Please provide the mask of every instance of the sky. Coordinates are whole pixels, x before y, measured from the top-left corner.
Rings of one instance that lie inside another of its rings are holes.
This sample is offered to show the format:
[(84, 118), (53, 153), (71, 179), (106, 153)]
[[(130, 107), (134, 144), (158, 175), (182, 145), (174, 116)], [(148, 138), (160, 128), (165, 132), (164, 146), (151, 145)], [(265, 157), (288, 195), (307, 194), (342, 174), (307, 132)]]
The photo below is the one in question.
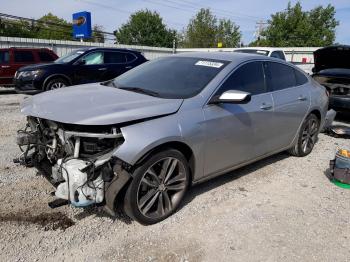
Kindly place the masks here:
[[(90, 11), (92, 16), (92, 23), (102, 25), (107, 32), (112, 32), (124, 23), (126, 23), (131, 13), (141, 9), (148, 9), (158, 11), (169, 28), (180, 30), (186, 27), (189, 21), (201, 7), (210, 8), (217, 18), (225, 18), (230, 19), (240, 26), (243, 37), (243, 43), (246, 44), (254, 40), (254, 33), (256, 30), (256, 22), (260, 20), (268, 20), (273, 13), (284, 10), (287, 6), (288, 0), (201, 0), (91, 0), (0, 0), (0, 13), (3, 13), (37, 19), (49, 12), (70, 21), (72, 20), (72, 13), (83, 11)], [(300, 0), (304, 10), (308, 10), (320, 5), (327, 6), (330, 2), (336, 9), (336, 18), (340, 23), (336, 32), (336, 42), (343, 44), (350, 44), (350, 0), (335, 0), (331, 1), (319, 0)], [(297, 0), (291, 0), (292, 4), (296, 4)]]

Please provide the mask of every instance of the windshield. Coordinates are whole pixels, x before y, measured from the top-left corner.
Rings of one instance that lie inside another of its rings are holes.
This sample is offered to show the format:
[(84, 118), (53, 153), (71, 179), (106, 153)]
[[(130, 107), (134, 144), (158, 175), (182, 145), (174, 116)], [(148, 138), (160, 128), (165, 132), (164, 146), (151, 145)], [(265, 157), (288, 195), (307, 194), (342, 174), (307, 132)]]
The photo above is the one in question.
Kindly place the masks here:
[(237, 49), (239, 50), (234, 50), (234, 52), (244, 53), (257, 54), (261, 55), (268, 56), (269, 52), (270, 51), (255, 49)]
[(113, 82), (114, 86), (119, 88), (136, 92), (140, 92), (164, 98), (188, 98), (194, 96), (200, 92), (228, 63), (227, 61), (208, 59), (170, 56), (168, 57), (156, 59), (141, 65), (116, 78)]
[(85, 53), (86, 52), (81, 50), (77, 50), (72, 52), (71, 52), (61, 57), (54, 61), (56, 63), (68, 63), (72, 61), (79, 56)]

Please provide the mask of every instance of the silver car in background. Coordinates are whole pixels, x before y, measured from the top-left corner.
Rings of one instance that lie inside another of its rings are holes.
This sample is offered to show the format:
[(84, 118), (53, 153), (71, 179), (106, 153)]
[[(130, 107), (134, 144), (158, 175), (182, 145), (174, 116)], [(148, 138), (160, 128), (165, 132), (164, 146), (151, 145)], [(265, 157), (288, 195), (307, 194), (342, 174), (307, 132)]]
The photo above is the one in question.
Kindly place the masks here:
[(26, 128), (18, 131), (17, 142), (23, 152), (16, 161), (24, 165), (36, 167), (56, 188), (56, 199), (49, 204), (54, 207), (69, 203), (75, 206), (104, 205), (109, 213), (114, 214), (118, 206), (123, 207), (127, 215), (143, 224), (152, 224), (161, 221), (176, 211), (190, 186), (285, 150), (296, 156), (305, 156), (311, 152), (317, 140), (318, 133), (324, 122), (328, 104), (326, 90), (296, 67), (279, 59), (248, 54), (221, 53), (189, 53), (160, 58), (146, 63), (108, 82), (84, 85), (52, 91), (25, 99), (21, 111), (29, 119)]

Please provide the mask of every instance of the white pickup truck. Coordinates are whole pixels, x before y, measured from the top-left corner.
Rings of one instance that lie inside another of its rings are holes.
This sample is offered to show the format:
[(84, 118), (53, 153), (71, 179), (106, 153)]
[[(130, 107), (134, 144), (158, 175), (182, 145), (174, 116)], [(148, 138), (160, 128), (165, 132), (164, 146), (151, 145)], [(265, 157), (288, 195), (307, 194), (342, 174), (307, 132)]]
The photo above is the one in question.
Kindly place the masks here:
[[(266, 56), (273, 57), (287, 61), (285, 53), (282, 49), (269, 47), (245, 47), (243, 48), (238, 48), (233, 51), (234, 52), (249, 53), (254, 54), (258, 54)], [(307, 73), (311, 75), (312, 73), (313, 64), (307, 63), (297, 62), (293, 62), (289, 61)]]
[(248, 53), (254, 54), (258, 54), (271, 57), (282, 59), (282, 60), (286, 61), (286, 59), (285, 52), (282, 50), (277, 48), (261, 47), (248, 47), (244, 48), (238, 48), (233, 51), (233, 52)]

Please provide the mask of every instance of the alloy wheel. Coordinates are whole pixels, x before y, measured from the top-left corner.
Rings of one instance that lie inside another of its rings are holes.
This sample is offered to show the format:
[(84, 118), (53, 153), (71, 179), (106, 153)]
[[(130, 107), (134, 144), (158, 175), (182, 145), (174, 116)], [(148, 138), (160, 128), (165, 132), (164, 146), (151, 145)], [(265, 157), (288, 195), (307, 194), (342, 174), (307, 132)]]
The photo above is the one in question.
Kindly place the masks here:
[(54, 82), (50, 87), (51, 90), (53, 90), (61, 88), (66, 87), (65, 83), (61, 82)]
[(137, 196), (137, 205), (140, 212), (145, 216), (149, 218), (157, 218), (165, 216), (173, 211), (178, 204), (186, 190), (187, 183), (186, 178), (186, 171), (183, 163), (177, 159), (172, 157), (168, 157), (162, 159), (151, 165), (143, 175), (138, 187)]
[(303, 153), (310, 153), (313, 148), (315, 143), (316, 143), (319, 126), (318, 127), (318, 122), (316, 119), (312, 118), (310, 118), (305, 126), (305, 127), (302, 133), (302, 137), (301, 139), (302, 149)]

